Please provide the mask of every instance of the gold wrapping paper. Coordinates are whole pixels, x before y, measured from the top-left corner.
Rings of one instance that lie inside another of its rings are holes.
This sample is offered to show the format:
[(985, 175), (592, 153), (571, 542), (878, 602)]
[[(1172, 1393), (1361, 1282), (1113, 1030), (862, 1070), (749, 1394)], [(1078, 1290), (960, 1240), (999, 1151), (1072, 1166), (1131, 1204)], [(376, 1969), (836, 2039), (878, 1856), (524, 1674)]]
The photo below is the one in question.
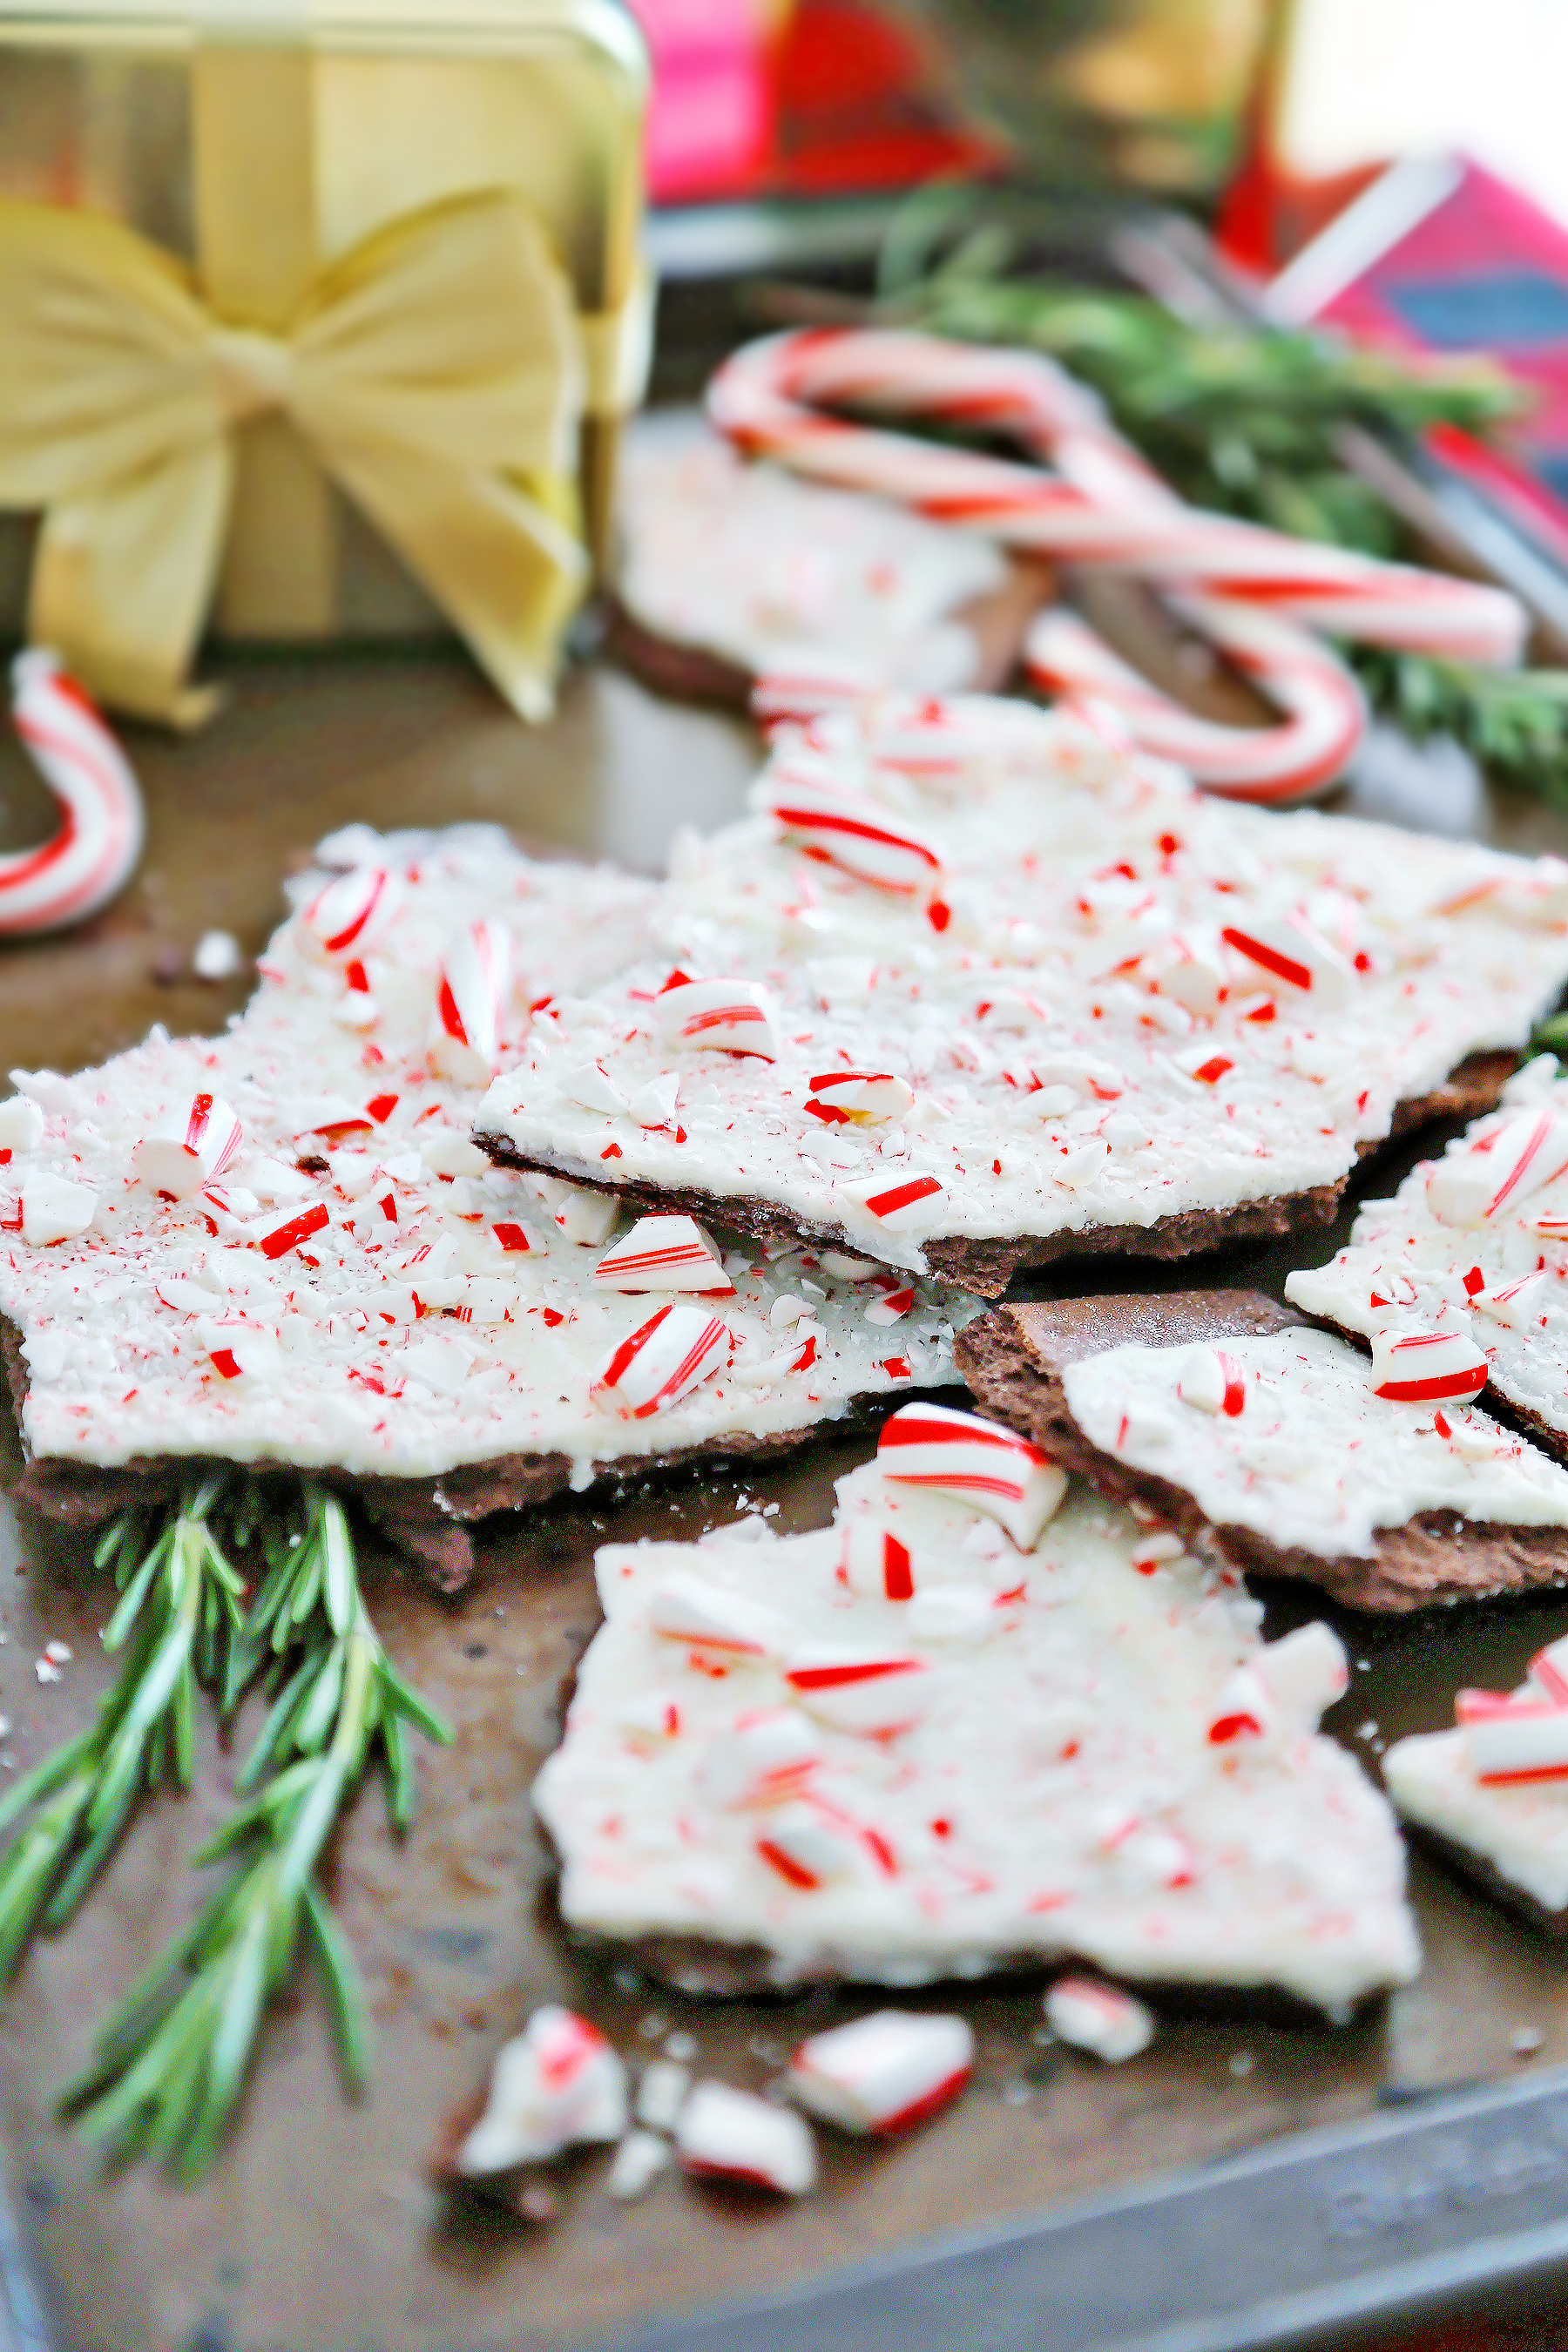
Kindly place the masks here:
[[(225, 635), (289, 639), (420, 629), (444, 613), (525, 716), (546, 711), (559, 637), (588, 580), (587, 547), (604, 514), (583, 513), (579, 480), (605, 478), (616, 422), (639, 394), (649, 311), (637, 268), (640, 58), (625, 21), (593, 0), (461, 0), (431, 24), (378, 0), (374, 19), (305, 12), (239, 39), (195, 24), (174, 43), (150, 21), (31, 23), (30, 45), (0, 23), (0, 91), (41, 128), (0, 153), (0, 188), (68, 200), (49, 214), (0, 202), (0, 314), (25, 326), (0, 348), (0, 505), (47, 508), (31, 582), (33, 630), (65, 646), (92, 685), (120, 706), (188, 722), (205, 705), (184, 682), (189, 646), (209, 606)], [(159, 252), (88, 214), (99, 210), (158, 237)]]

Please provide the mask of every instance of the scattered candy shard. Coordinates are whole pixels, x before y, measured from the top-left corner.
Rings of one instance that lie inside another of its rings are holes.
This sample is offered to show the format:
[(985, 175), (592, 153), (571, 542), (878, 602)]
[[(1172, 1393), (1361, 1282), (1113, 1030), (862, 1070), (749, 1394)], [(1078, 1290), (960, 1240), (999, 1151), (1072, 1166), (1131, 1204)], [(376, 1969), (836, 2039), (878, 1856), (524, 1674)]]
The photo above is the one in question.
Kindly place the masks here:
[(572, 2144), (616, 2141), (626, 2132), (628, 2118), (625, 2064), (603, 2035), (583, 2018), (559, 2005), (545, 2005), (533, 2011), (522, 2033), (503, 2045), (493, 2063), (486, 2111), (462, 2141), (454, 2161), (458, 2173), (479, 2178), (556, 2156)]
[(889, 1418), (879, 1439), (878, 1464), (885, 1478), (893, 1486), (923, 1487), (957, 1497), (1004, 1527), (1020, 1551), (1031, 1551), (1067, 1492), (1068, 1476), (1037, 1448), (998, 1423), (942, 1406), (905, 1406)]
[(1526, 1682), (1510, 1693), (1462, 1689), (1455, 1697), (1455, 1730), (1411, 1737), (1392, 1744), (1383, 1759), (1384, 1784), (1405, 1818), (1436, 1835), (1451, 1853), (1470, 1864), (1489, 1889), (1525, 1910), (1555, 1935), (1568, 1926), (1568, 1655), (1561, 1640), (1531, 1659)]
[[(957, 1495), (894, 1484), (872, 1463), (839, 1481), (837, 1525), (789, 1539), (720, 1529), (695, 1544), (611, 1544), (596, 1561), (605, 1622), (582, 1662), (562, 1746), (540, 1772), (533, 1801), (562, 1859), (561, 1913), (573, 1931), (617, 1942), (689, 1989), (845, 1978), (903, 1987), (1071, 1956), (1124, 1978), (1281, 1987), (1331, 2012), (1414, 1975), (1419, 1959), (1393, 1819), (1351, 1755), (1313, 1731), (1317, 1701), (1334, 1694), (1332, 1636), (1273, 1663), (1239, 1580), (1184, 1555), (1150, 1579), (1135, 1565), (1142, 1533), (1132, 1519), (1078, 1487), (1025, 1555)], [(916, 1599), (900, 1601), (841, 1580), (847, 1527), (858, 1517), (895, 1532), (910, 1555)], [(1245, 1667), (1279, 1721), (1279, 1738), (1209, 1745), (1205, 1731), (1229, 1678)], [(931, 1591), (964, 1601), (971, 1633), (961, 1648), (911, 1621)], [(810, 1738), (742, 1758), (736, 1741), (797, 1712)]]
[(802, 2042), (793, 2055), (787, 2078), (792, 2097), (819, 2117), (856, 2134), (892, 2137), (928, 2118), (958, 2096), (973, 2073), (974, 2036), (968, 2021), (958, 2016), (886, 2009)]
[[(748, 819), (679, 847), (653, 945), (539, 1022), (479, 1106), (479, 1139), (497, 1159), (635, 1193), (775, 1243), (784, 1234), (999, 1296), (1012, 1270), (1090, 1245), (1170, 1253), (1321, 1219), (1363, 1155), (1479, 1053), (1463, 1083), (1485, 1102), (1568, 976), (1568, 918), (1542, 890), (1541, 919), (1508, 911), (1542, 877), (1536, 866), (1488, 849), (1335, 818), (1246, 810), (1197, 793), (1169, 768), (1112, 748), (1076, 718), (971, 697), (916, 705), (893, 698), (779, 730)], [(803, 772), (829, 803), (878, 809), (892, 835), (919, 834), (941, 865), (930, 887), (897, 890), (807, 854), (776, 813)], [(616, 1116), (575, 1102), (568, 1075), (592, 1064), (630, 1105), (673, 1073), (681, 1087), (677, 1114)], [(1188, 963), (1209, 978), (1186, 1003), (1172, 980)]]
[(1047, 1991), (1043, 2004), (1047, 2021), (1058, 2039), (1094, 2054), (1109, 2063), (1121, 2063), (1142, 2053), (1154, 2039), (1155, 2021), (1148, 2008), (1125, 1992), (1097, 1980), (1079, 1976), (1060, 1979)]
[(654, 2131), (637, 2127), (626, 2134), (618, 2145), (605, 2181), (605, 2192), (618, 2201), (631, 2202), (644, 2195), (662, 2171), (668, 2167), (671, 2153), (668, 2141)]
[(641, 1218), (596, 1265), (592, 1277), (595, 1287), (630, 1294), (668, 1291), (732, 1295), (733, 1286), (723, 1268), (721, 1255), (710, 1235), (692, 1218), (683, 1215), (656, 1215)]
[(797, 2197), (807, 2194), (816, 2183), (816, 2148), (808, 2125), (787, 2108), (708, 2080), (696, 2085), (682, 2109), (674, 2140), (682, 2170), (693, 2177)]

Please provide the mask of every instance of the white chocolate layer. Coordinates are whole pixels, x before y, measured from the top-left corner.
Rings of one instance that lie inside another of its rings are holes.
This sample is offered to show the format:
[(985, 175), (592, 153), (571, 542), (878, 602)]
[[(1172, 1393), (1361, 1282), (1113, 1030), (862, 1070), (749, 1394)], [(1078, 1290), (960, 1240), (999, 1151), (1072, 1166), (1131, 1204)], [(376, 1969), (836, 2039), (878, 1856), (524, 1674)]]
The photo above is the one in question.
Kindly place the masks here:
[(974, 637), (953, 614), (960, 606), (1001, 586), (1008, 567), (994, 542), (973, 532), (940, 526), (876, 496), (815, 486), (766, 463), (747, 462), (690, 412), (643, 417), (627, 435), (618, 488), (618, 519), (623, 542), (618, 593), (633, 618), (662, 638), (717, 654), (754, 675), (821, 676), (835, 685), (896, 686), (931, 694), (958, 690), (973, 683), (978, 663)]
[[(21, 1328), (29, 1381), (22, 1430), (33, 1454), (110, 1466), (143, 1455), (197, 1454), (422, 1477), (506, 1455), (566, 1454), (579, 1486), (602, 1465), (830, 1420), (856, 1396), (952, 1379), (952, 1331), (973, 1304), (921, 1288), (894, 1323), (867, 1318), (881, 1291), (825, 1274), (808, 1252), (765, 1263), (757, 1249), (730, 1252), (734, 1297), (711, 1302), (734, 1338), (732, 1362), (663, 1411), (628, 1420), (589, 1392), (606, 1359), (659, 1302), (594, 1287), (593, 1272), (622, 1222), (616, 1202), (491, 1171), (468, 1140), (477, 1094), (431, 1075), (429, 1049), (438, 971), (450, 940), (486, 918), (514, 927), (521, 974), (505, 1013), (506, 1035), (521, 1043), (536, 1000), (588, 982), (647, 930), (656, 890), (626, 876), (523, 859), (494, 828), (466, 827), (440, 835), (344, 838), (335, 854), (390, 866), (403, 877), (400, 906), (365, 950), (374, 1016), (366, 1025), (342, 965), (303, 951), (298, 917), (270, 944), (258, 996), (225, 1038), (151, 1042), (80, 1077), (47, 1084), (43, 1123), (15, 1119), (0, 1202), (41, 1177), (64, 1177), (97, 1197), (81, 1238), (30, 1248), (22, 1232), (0, 1232), (0, 1310)], [(171, 1202), (135, 1181), (132, 1152), (142, 1135), (203, 1090), (231, 1103), (246, 1129), (243, 1153), (208, 1192)], [(329, 1222), (273, 1260), (258, 1244), (266, 1220), (320, 1205)], [(242, 1376), (226, 1380), (214, 1351), (238, 1361)], [(318, 873), (296, 888), (303, 904), (326, 877)], [(329, 1163), (318, 1175), (295, 1167), (311, 1154)]]
[[(1472, 1124), (1439, 1163), (1420, 1162), (1391, 1200), (1366, 1202), (1357, 1216), (1350, 1244), (1326, 1266), (1291, 1274), (1286, 1294), (1300, 1307), (1359, 1334), (1400, 1328), (1461, 1331), (1488, 1354), (1490, 1388), (1565, 1440), (1568, 1429), (1568, 1173), (1528, 1194), (1495, 1217), (1474, 1225), (1452, 1226), (1435, 1214), (1427, 1193), (1428, 1177), (1532, 1110), (1554, 1108), (1568, 1116), (1568, 1079), (1557, 1077), (1553, 1056), (1541, 1056), (1510, 1082), (1501, 1109)], [(1547, 1278), (1498, 1315), (1485, 1302), (1540, 1269)]]
[[(479, 1126), (568, 1173), (593, 1173), (612, 1144), (626, 1178), (723, 1198), (754, 1196), (894, 1265), (922, 1270), (927, 1237), (1063, 1235), (1300, 1193), (1345, 1176), (1362, 1142), (1386, 1136), (1396, 1103), (1431, 1089), (1472, 1049), (1521, 1044), (1568, 975), (1568, 904), (1554, 866), (1352, 821), (1248, 809), (1195, 793), (1173, 770), (1110, 750), (1074, 720), (1005, 701), (975, 698), (834, 717), (784, 734), (753, 796), (759, 806), (803, 778), (828, 797), (852, 795), (902, 840), (889, 869), (928, 879), (905, 890), (855, 877), (762, 814), (680, 851), (658, 917), (658, 950), (554, 1010), (484, 1099)], [(775, 1058), (737, 1055), (671, 1037), (658, 998), (674, 968), (695, 979), (739, 978), (766, 990)], [(914, 1089), (907, 1112), (826, 1125), (811, 1112), (812, 1081), (836, 1070), (887, 1074)], [(656, 1079), (679, 1082), (675, 1121), (657, 1129), (574, 1100), (568, 1074), (599, 1061), (627, 1099)], [(927, 1196), (889, 1223), (867, 1200), (924, 1178)], [(1310, 982), (1287, 981), (1223, 939), (1228, 929)]]
[(1461, 1729), (1411, 1737), (1392, 1745), (1383, 1759), (1384, 1784), (1396, 1808), (1409, 1821), (1426, 1827), (1491, 1864), (1500, 1875), (1551, 1911), (1568, 1909), (1568, 1783), (1553, 1781), (1501, 1786), (1482, 1785), (1474, 1775)]
[(1372, 1556), (1377, 1529), (1401, 1527), (1421, 1512), (1443, 1509), (1508, 1526), (1568, 1526), (1568, 1472), (1473, 1409), (1392, 1402), (1375, 1394), (1370, 1363), (1346, 1341), (1307, 1329), (1224, 1339), (1223, 1351), (1245, 1374), (1245, 1402), (1239, 1413), (1198, 1409), (1177, 1394), (1192, 1349), (1126, 1344), (1068, 1366), (1062, 1379), (1072, 1418), (1094, 1445), (1138, 1469), (1167, 1478), (1192, 1495), (1212, 1523), (1248, 1528), (1281, 1547), (1299, 1547), (1321, 1559)]
[[(1282, 1988), (1329, 2011), (1414, 1976), (1420, 1961), (1394, 1822), (1351, 1756), (1312, 1729), (1316, 1712), (1280, 1713), (1268, 1737), (1233, 1737), (1237, 1671), (1269, 1659), (1240, 1582), (1184, 1558), (1143, 1566), (1136, 1524), (1078, 1486), (1027, 1556), (958, 1500), (887, 1484), (874, 1463), (841, 1479), (835, 1527), (780, 1541), (755, 1521), (690, 1544), (610, 1545), (597, 1555), (605, 1622), (583, 1660), (562, 1746), (539, 1774), (533, 1801), (563, 1861), (560, 1906), (570, 1926), (624, 1940), (668, 1936), (759, 1948), (768, 1976), (783, 1984), (830, 1972), (897, 1986), (980, 1974), (1022, 1958), (1076, 1954), (1127, 1978)], [(852, 1590), (838, 1578), (848, 1523), (867, 1515), (894, 1532), (909, 1550), (915, 1598), (900, 1603)]]

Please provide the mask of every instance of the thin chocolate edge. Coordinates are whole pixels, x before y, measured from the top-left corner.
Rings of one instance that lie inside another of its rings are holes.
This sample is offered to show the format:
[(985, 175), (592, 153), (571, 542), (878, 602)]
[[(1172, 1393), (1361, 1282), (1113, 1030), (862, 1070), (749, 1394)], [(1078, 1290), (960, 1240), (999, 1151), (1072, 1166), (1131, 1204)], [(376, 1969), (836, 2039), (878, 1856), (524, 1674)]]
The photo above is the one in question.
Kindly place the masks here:
[[(1068, 1412), (1061, 1370), (1077, 1357), (1134, 1339), (1169, 1346), (1302, 1327), (1308, 1319), (1256, 1293), (1210, 1291), (1004, 1307), (967, 1326), (955, 1343), (955, 1360), (983, 1408), (1029, 1437), (1063, 1466), (1084, 1476), (1110, 1500), (1151, 1510), (1184, 1539), (1247, 1575), (1295, 1578), (1315, 1584), (1344, 1605), (1377, 1613), (1403, 1613), (1426, 1607), (1568, 1583), (1568, 1532), (1472, 1521), (1448, 1511), (1420, 1512), (1402, 1528), (1377, 1531), (1372, 1559), (1348, 1555), (1326, 1560), (1299, 1547), (1279, 1546), (1253, 1530), (1211, 1521), (1187, 1490), (1152, 1473), (1141, 1472), (1092, 1445)], [(1054, 1323), (1058, 1353), (1044, 1353), (1041, 1334)]]
[[(430, 1478), (395, 1478), (329, 1467), (310, 1473), (333, 1490), (360, 1502), (377, 1527), (415, 1561), (437, 1591), (448, 1596), (464, 1589), (476, 1571), (471, 1524), (502, 1510), (521, 1511), (546, 1502), (570, 1487), (571, 1462), (565, 1454), (501, 1455)], [(181, 1478), (209, 1456), (138, 1456), (122, 1465), (104, 1467), (52, 1457), (29, 1456), (10, 1494), (46, 1520), (61, 1527), (91, 1528), (130, 1506), (159, 1500), (176, 1491)], [(792, 1452), (828, 1431), (849, 1434), (879, 1426), (885, 1412), (925, 1391), (917, 1389), (854, 1396), (842, 1414), (794, 1430), (761, 1434), (744, 1432), (658, 1454), (614, 1457), (594, 1463), (595, 1481), (679, 1472), (700, 1463), (710, 1466)], [(28, 1387), (21, 1335), (15, 1324), (0, 1315), (0, 1359), (18, 1429)], [(247, 1466), (261, 1475), (294, 1466), (262, 1460)]]
[[(1278, 1236), (1304, 1228), (1331, 1224), (1352, 1170), (1339, 1180), (1296, 1193), (1237, 1204), (1229, 1210), (1192, 1210), (1161, 1219), (1150, 1225), (1087, 1228), (1047, 1236), (938, 1237), (922, 1245), (931, 1276), (985, 1299), (1000, 1299), (1015, 1273), (1065, 1259), (1119, 1253), (1162, 1260), (1178, 1258), (1244, 1239)], [(584, 1172), (577, 1164), (522, 1151), (505, 1135), (479, 1129), (472, 1139), (497, 1164), (561, 1177), (584, 1189), (612, 1192), (650, 1209), (714, 1218), (759, 1243), (785, 1247), (804, 1242), (862, 1253), (866, 1242), (841, 1225), (805, 1218), (758, 1196), (726, 1196)], [(1387, 1143), (1437, 1118), (1473, 1118), (1494, 1107), (1521, 1056), (1511, 1049), (1489, 1049), (1466, 1056), (1439, 1087), (1396, 1104)], [(1383, 1148), (1373, 1142), (1360, 1156)]]

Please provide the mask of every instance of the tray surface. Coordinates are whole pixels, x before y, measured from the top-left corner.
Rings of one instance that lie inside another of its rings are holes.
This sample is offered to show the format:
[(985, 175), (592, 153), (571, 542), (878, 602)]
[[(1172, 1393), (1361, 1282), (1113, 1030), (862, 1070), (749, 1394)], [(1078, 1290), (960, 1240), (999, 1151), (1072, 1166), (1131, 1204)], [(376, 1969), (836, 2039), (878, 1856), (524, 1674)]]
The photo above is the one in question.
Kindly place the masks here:
[[(1168, 2013), (1152, 2052), (1121, 2072), (1035, 2042), (1039, 1980), (993, 1981), (952, 1997), (975, 2021), (982, 2058), (967, 2098), (902, 2147), (871, 2151), (823, 2131), (824, 2189), (796, 2208), (731, 2203), (667, 2180), (630, 2209), (605, 2197), (600, 2154), (562, 2167), (563, 2214), (544, 2230), (435, 2192), (423, 2168), (441, 2114), (480, 2080), (497, 2046), (543, 1998), (581, 2005), (629, 2053), (657, 2050), (658, 2024), (695, 2036), (700, 2070), (760, 2088), (803, 2030), (872, 2005), (854, 1991), (738, 2004), (684, 2002), (573, 1948), (554, 1921), (526, 1790), (554, 1735), (557, 1690), (595, 1625), (592, 1548), (606, 1536), (691, 1535), (743, 1507), (777, 1502), (781, 1530), (826, 1523), (834, 1476), (869, 1449), (826, 1439), (790, 1464), (565, 1498), (526, 1522), (487, 1528), (479, 1582), (456, 1604), (436, 1603), (387, 1561), (371, 1575), (374, 1609), (398, 1662), (458, 1726), (452, 1750), (420, 1754), (421, 1805), (406, 1846), (395, 1852), (374, 1792), (358, 1803), (336, 1850), (334, 1894), (377, 2018), (374, 2088), (359, 2106), (340, 2098), (314, 1985), (271, 2018), (236, 2132), (205, 2187), (179, 2193), (146, 2167), (110, 2174), (55, 2121), (50, 2095), (83, 2058), (93, 2021), (195, 1904), (184, 1858), (226, 1810), (235, 1759), (207, 1745), (193, 1797), (150, 1805), (69, 1934), (37, 1944), (0, 2011), (0, 2114), (9, 2188), (41, 2312), (11, 2294), (15, 2344), (179, 2352), (490, 2352), (627, 2344), (882, 2352), (923, 2325), (943, 2350), (1035, 2343), (1042, 2299), (1056, 2312), (1053, 2349), (1356, 2339), (1357, 2315), (1436, 2303), (1474, 2279), (1542, 2274), (1567, 2258), (1568, 2083), (1568, 1988), (1553, 1952), (1418, 1856), (1414, 1878), (1428, 1960), (1421, 1980), (1352, 2031)], [(494, 819), (533, 843), (656, 869), (678, 824), (716, 824), (738, 811), (755, 748), (741, 724), (656, 702), (613, 672), (579, 674), (553, 730), (521, 730), (454, 657), (250, 665), (232, 672), (237, 708), (205, 740), (135, 739), (153, 816), (145, 869), (120, 906), (67, 941), (0, 950), (0, 1028), (9, 1062), (70, 1068), (105, 1057), (162, 1019), (172, 1030), (219, 1027), (245, 987), (154, 984), (154, 956), (219, 924), (257, 950), (280, 911), (277, 878), (317, 835), (353, 816), (388, 824)], [(81, 1544), (43, 1535), (0, 1499), (0, 1759), (21, 1770), (87, 1717), (107, 1676), (95, 1635), (107, 1612)], [(1568, 1595), (1392, 1622), (1339, 1617), (1358, 1668), (1331, 1727), (1370, 1758), (1385, 1739), (1447, 1722), (1458, 1683), (1509, 1684), (1532, 1648), (1568, 1628)], [(1466, 803), (1448, 793), (1447, 818), (1518, 848), (1568, 848), (1568, 824), (1525, 802)], [(1332, 1254), (1352, 1211), (1332, 1233), (1192, 1263), (1192, 1280), (1232, 1279), (1279, 1292), (1289, 1265)], [(869, 2262), (878, 2284), (687, 2328), (682, 2314), (811, 2291), (811, 2282)], [(1167, 1286), (1188, 1274), (1103, 1262), (1081, 1282), (1057, 1271), (1037, 1291)], [(1270, 1634), (1326, 1609), (1302, 1587), (1268, 1591)], [(60, 1685), (40, 1687), (32, 1664), (50, 1637), (76, 1651)], [(26, 837), (19, 758), (0, 743), (0, 793)], [(1412, 2095), (1498, 2083), (1449, 2113)], [(1359, 1189), (1388, 1189), (1415, 1151), (1379, 1161)], [(992, 2232), (980, 2251), (933, 2263), (931, 2245)], [(0, 1415), (0, 1486), (20, 1466), (14, 1432)], [(1160, 2177), (1262, 2151), (1184, 2188)], [(1215, 2312), (1194, 2333), (1180, 2280)], [(1521, 2025), (1545, 2035), (1527, 2063), (1510, 2046)], [(1090, 2254), (1115, 2294), (1084, 2285)], [(1069, 2228), (1037, 2220), (1090, 2201)], [(1339, 2135), (1298, 2150), (1287, 2135)]]

